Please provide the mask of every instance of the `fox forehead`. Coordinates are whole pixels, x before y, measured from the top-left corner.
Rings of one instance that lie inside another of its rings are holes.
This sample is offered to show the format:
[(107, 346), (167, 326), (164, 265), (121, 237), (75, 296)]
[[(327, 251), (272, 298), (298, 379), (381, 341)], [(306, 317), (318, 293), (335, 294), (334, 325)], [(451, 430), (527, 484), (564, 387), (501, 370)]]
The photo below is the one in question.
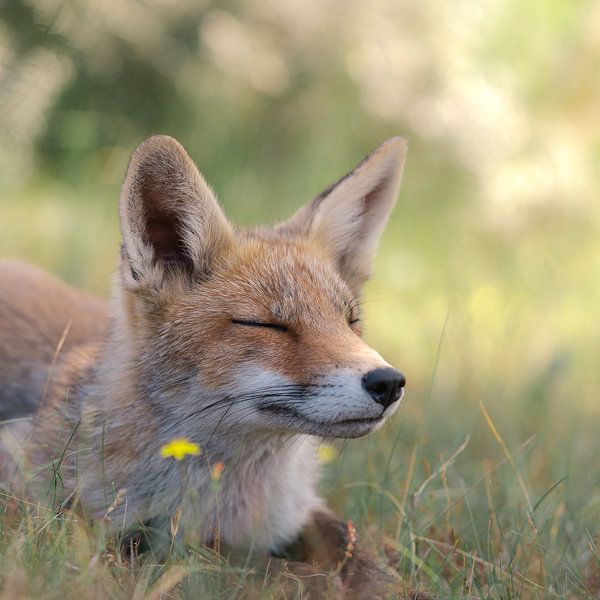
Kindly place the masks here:
[(320, 322), (334, 314), (349, 317), (355, 299), (348, 286), (337, 273), (334, 264), (323, 249), (316, 242), (300, 238), (294, 239), (263, 239), (248, 236), (243, 238), (230, 251), (222, 264), (201, 292), (205, 308), (211, 306), (219, 312), (228, 311), (234, 316), (247, 319), (268, 318), (291, 323), (316, 321)]

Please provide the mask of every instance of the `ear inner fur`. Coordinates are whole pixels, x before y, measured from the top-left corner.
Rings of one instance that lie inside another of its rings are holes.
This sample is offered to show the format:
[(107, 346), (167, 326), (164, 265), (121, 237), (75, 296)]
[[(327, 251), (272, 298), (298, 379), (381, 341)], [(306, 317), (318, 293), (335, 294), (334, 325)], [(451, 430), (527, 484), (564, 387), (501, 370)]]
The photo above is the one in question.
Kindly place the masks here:
[(129, 263), (126, 270), (130, 280), (141, 281), (159, 287), (164, 276), (170, 272), (185, 272), (199, 276), (209, 270), (211, 263), (227, 244), (232, 234), (232, 229), (219, 206), (212, 192), (181, 145), (175, 140), (167, 136), (154, 136), (141, 144), (132, 155), (121, 193), (120, 211), (124, 253)]
[(365, 158), (349, 173), (318, 196), (309, 204), (302, 208), (289, 220), (280, 226), (280, 230), (309, 236), (319, 241), (338, 265), (339, 272), (355, 293), (359, 293), (362, 286), (370, 275), (377, 243), (393, 207), (398, 193), (407, 146), (404, 139), (398, 137), (390, 139)]

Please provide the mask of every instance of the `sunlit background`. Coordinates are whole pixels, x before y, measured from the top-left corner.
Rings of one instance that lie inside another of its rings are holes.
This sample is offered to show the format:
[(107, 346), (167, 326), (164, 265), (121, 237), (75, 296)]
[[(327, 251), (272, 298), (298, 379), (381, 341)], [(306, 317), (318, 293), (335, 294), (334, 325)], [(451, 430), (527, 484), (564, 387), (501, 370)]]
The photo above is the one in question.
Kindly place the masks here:
[[(495, 560), (507, 546), (488, 547), (491, 489), (499, 532), (523, 527), (514, 510), (537, 501), (563, 477), (536, 511), (549, 546), (586, 582), (590, 548), (600, 517), (600, 315), (600, 2), (576, 0), (474, 0), (415, 2), (404, 0), (255, 0), (216, 3), (205, 0), (9, 0), (0, 16), (0, 253), (39, 263), (72, 283), (106, 296), (118, 249), (117, 198), (129, 153), (147, 134), (168, 132), (183, 143), (217, 193), (228, 215), (239, 224), (272, 222), (289, 214), (348, 170), (379, 143), (397, 133), (408, 138), (410, 148), (399, 202), (383, 239), (373, 278), (364, 295), (367, 339), (408, 376), (406, 403), (390, 427), (371, 439), (350, 443), (328, 469), (326, 492), (336, 491), (337, 508), (366, 518), (380, 492), (357, 484), (374, 481), (409, 506), (415, 491), (469, 435), (467, 447), (410, 511), (413, 530), (432, 536), (431, 521), (459, 533), (465, 548)], [(551, 557), (531, 571), (533, 579), (555, 576), (580, 590)], [(396, 536), (393, 505), (379, 499), (379, 524), (388, 535)], [(491, 468), (506, 457), (480, 405), (482, 401), (516, 464)], [(460, 498), (460, 512), (443, 511), (443, 501)], [(518, 483), (517, 470), (524, 479), (527, 495)]]

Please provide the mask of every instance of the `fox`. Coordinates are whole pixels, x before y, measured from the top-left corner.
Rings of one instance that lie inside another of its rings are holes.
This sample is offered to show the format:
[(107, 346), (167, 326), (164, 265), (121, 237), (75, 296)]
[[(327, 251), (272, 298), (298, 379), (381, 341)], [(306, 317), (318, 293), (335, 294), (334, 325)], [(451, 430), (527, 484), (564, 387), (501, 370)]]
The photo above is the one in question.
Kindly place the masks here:
[[(406, 140), (397, 136), (383, 143), (343, 177), (280, 224), (242, 229), (229, 222), (215, 195), (183, 147), (172, 137), (158, 134), (141, 143), (132, 154), (121, 189), (119, 207), (121, 248), (109, 302), (80, 291), (35, 267), (12, 259), (0, 263), (0, 479), (4, 487), (39, 497), (51, 488), (60, 507), (75, 501), (88, 517), (103, 518), (108, 514), (115, 527), (130, 531), (143, 524), (169, 537), (174, 515), (178, 514), (178, 536), (189, 534), (198, 543), (235, 549), (253, 548), (269, 556), (335, 572), (347, 597), (373, 598), (390, 583), (389, 569), (357, 541), (351, 527), (331, 511), (318, 493), (319, 471), (318, 448), (325, 438), (359, 438), (379, 429), (401, 404), (406, 379), (362, 339), (361, 292), (370, 275), (378, 243), (398, 196), (407, 149)], [(181, 460), (159, 456), (161, 448), (181, 438), (199, 449)], [(213, 484), (216, 464), (221, 465), (217, 503)]]

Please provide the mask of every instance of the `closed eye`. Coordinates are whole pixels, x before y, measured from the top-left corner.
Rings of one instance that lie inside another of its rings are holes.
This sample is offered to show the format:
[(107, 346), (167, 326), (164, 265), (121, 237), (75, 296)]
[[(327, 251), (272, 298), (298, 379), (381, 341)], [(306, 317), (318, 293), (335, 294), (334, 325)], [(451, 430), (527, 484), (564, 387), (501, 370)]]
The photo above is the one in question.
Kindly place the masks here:
[(283, 325), (275, 323), (271, 323), (248, 320), (238, 319), (232, 318), (231, 320), (232, 324), (240, 325), (250, 327), (258, 327), (269, 328), (284, 332), (288, 332), (289, 331), (287, 327)]

